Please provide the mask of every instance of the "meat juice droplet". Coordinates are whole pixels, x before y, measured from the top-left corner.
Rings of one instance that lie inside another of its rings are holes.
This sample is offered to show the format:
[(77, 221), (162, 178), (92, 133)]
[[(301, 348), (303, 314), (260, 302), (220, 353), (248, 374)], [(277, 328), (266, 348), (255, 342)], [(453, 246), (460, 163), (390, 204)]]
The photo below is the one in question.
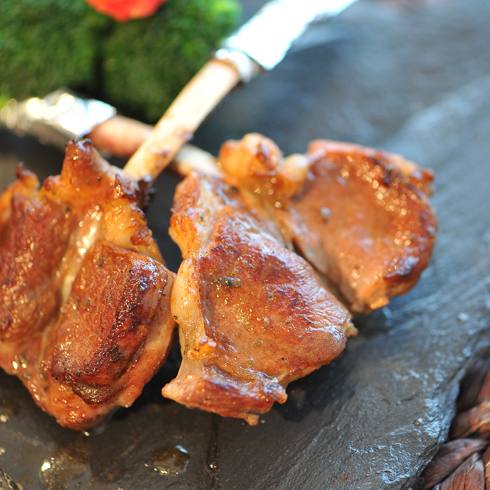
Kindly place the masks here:
[(74, 480), (86, 475), (90, 472), (90, 449), (83, 441), (80, 443), (71, 444), (66, 447), (61, 448), (57, 448), (51, 458), (45, 460), (42, 465), (39, 472), (39, 479), (42, 490), (66, 490)]
[(179, 445), (175, 446), (166, 446), (154, 452), (152, 456), (152, 464), (154, 471), (155, 471), (163, 475), (178, 475), (186, 471), (189, 463), (189, 455), (186, 449)]

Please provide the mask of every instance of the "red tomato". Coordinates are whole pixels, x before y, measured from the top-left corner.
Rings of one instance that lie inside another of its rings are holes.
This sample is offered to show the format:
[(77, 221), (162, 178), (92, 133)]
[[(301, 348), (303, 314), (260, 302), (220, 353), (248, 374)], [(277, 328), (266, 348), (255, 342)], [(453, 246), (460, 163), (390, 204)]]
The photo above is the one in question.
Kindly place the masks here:
[(85, 0), (98, 11), (110, 16), (116, 20), (122, 22), (137, 18), (147, 17), (153, 14), (165, 0)]

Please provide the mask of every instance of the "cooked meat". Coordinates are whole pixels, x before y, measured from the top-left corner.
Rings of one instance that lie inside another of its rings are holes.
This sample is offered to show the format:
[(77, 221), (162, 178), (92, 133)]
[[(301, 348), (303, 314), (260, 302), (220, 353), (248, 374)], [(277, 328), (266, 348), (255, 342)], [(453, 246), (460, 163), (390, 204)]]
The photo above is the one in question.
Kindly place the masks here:
[(183, 361), (177, 378), (163, 388), (162, 394), (189, 407), (195, 407), (227, 416), (242, 418), (252, 425), (257, 423), (259, 415), (268, 411), (275, 401), (283, 403), (287, 397), (285, 389), (287, 384), (330, 362), (343, 351), (346, 336), (354, 332), (347, 310), (321, 285), (313, 269), (298, 255), (286, 248), (274, 224), (263, 219), (260, 209), (251, 208), (239, 192), (219, 179), (192, 172), (178, 187), (175, 197), (170, 233), (181, 249), (184, 260), (178, 272), (172, 294), (172, 313), (179, 326)]
[(130, 406), (164, 360), (172, 341), (174, 322), (170, 313), (170, 293), (175, 275), (165, 268), (159, 251), (138, 205), (144, 198), (144, 190), (102, 159), (87, 140), (68, 144), (61, 175), (47, 179), (39, 191), (35, 176), (20, 170), (18, 179), (0, 198), (1, 233), (0, 280), (2, 303), (0, 307), (0, 366), (12, 374), (17, 374), (30, 391), (38, 405), (57, 419), (60, 424), (75, 429), (83, 429), (98, 425), (115, 406)]
[(396, 155), (351, 144), (326, 141), (317, 141), (312, 143), (306, 156), (294, 155), (284, 159), (273, 142), (260, 135), (248, 135), (240, 142), (229, 142), (223, 145), (219, 158), (220, 167), (235, 183), (260, 196), (265, 208), (278, 222), (286, 241), (292, 241), (307, 260), (326, 277), (328, 284), (350, 308), (352, 312), (367, 312), (388, 304), (391, 297), (405, 293), (413, 287), (428, 264), (434, 244), (437, 225), (436, 215), (427, 198), (433, 176), (430, 171), (424, 170)]
[(11, 201), (13, 196), (16, 195), (27, 197), (34, 197), (39, 186), (39, 182), (36, 176), (31, 172), (25, 170), (22, 164), (19, 164), (17, 168), (17, 180), (8, 187), (0, 196), (0, 247), (5, 240), (6, 231), (9, 226), (12, 206)]
[(59, 304), (60, 277), (56, 275), (57, 268), (64, 255), (68, 243), (70, 231), (73, 223), (71, 214), (58, 204), (39, 197), (26, 197), (20, 194), (13, 194), (11, 201), (10, 216), (0, 258), (0, 339), (2, 343), (7, 342), (15, 347), (25, 342), (26, 337), (42, 329), (53, 315)]
[(427, 198), (433, 174), (395, 155), (350, 144), (319, 141), (312, 143), (307, 154), (283, 158), (275, 144), (261, 135), (248, 135), (240, 142), (227, 142), (222, 148), (215, 177), (192, 171), (177, 188), (170, 233), (181, 249), (184, 260), (176, 276), (167, 270), (140, 208), (147, 198), (147, 183), (137, 183), (103, 160), (87, 141), (69, 143), (61, 175), (47, 179), (40, 189), (36, 176), (19, 168), (17, 181), (0, 196), (0, 366), (23, 381), (38, 405), (64, 425), (77, 430), (97, 426), (115, 406), (130, 406), (164, 360), (173, 341), (174, 319), (178, 322), (183, 359), (177, 378), (163, 388), (162, 394), (185, 405), (244, 419), (252, 425), (276, 402), (285, 402), (287, 384), (334, 360), (343, 350), (347, 337), (355, 333), (348, 310), (322, 285), (313, 267), (293, 251), (294, 247), (326, 278), (329, 286), (353, 312), (368, 312), (411, 288), (427, 265), (431, 254), (438, 222)]

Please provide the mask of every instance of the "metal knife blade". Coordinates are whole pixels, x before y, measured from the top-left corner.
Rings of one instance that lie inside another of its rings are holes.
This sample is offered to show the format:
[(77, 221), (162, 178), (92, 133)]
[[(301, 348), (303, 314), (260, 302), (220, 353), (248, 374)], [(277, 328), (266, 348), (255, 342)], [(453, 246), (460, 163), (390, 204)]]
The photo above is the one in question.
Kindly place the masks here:
[(294, 41), (299, 38), (309, 25), (314, 21), (332, 17), (338, 14), (357, 0), (304, 0), (300, 2), (296, 0), (272, 0), (265, 5), (253, 18), (246, 23), (234, 34), (222, 43), (223, 49), (237, 51), (246, 55), (268, 71), (274, 68), (284, 57)]

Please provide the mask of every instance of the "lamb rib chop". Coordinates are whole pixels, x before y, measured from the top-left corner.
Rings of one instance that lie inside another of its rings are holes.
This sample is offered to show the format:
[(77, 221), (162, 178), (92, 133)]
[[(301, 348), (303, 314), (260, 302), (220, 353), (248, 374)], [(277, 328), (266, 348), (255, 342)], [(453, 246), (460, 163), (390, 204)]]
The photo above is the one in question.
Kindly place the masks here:
[(229, 180), (243, 190), (259, 196), (265, 209), (276, 220), (286, 242), (293, 243), (306, 259), (326, 278), (328, 285), (349, 307), (353, 313), (365, 313), (388, 304), (391, 297), (405, 293), (412, 288), (429, 262), (435, 240), (437, 225), (436, 215), (427, 197), (431, 191), (432, 173), (396, 155), (352, 144), (327, 141), (311, 142), (307, 155), (293, 155), (285, 159), (272, 141), (260, 135), (246, 135), (241, 142), (226, 142), (221, 149), (218, 164)]
[[(123, 177), (99, 157), (88, 142), (69, 144), (61, 177), (48, 179), (38, 193), (36, 176), (19, 170), (19, 179), (0, 198), (0, 243), (2, 255), (0, 259), (0, 365), (8, 372), (19, 376), (42, 408), (56, 417), (60, 424), (79, 429), (96, 426), (114, 406), (129, 406), (164, 360), (170, 345), (174, 323), (169, 313), (169, 300), (174, 274), (164, 268), (162, 259), (138, 205), (144, 199), (147, 189), (138, 188), (137, 181), (151, 184), (213, 108), (245, 75), (232, 58), (222, 60), (212, 59), (190, 81), (126, 165)], [(101, 283), (97, 286), (91, 284), (95, 277)]]
[(253, 207), (250, 200), (245, 200), (238, 190), (215, 178), (192, 172), (176, 189), (170, 234), (180, 247), (184, 260), (178, 271), (172, 295), (172, 313), (178, 323), (183, 360), (177, 378), (163, 388), (162, 394), (189, 407), (195, 407), (227, 416), (243, 418), (253, 426), (257, 423), (259, 415), (268, 411), (276, 400), (282, 404), (287, 398), (285, 390), (287, 384), (330, 362), (342, 352), (347, 336), (355, 332), (346, 309), (321, 285), (313, 269), (300, 257), (286, 247), (274, 224), (264, 218), (259, 207)]
[(174, 274), (165, 268), (159, 251), (138, 205), (145, 198), (145, 189), (105, 162), (92, 147), (88, 140), (68, 144), (61, 175), (47, 179), (39, 191), (36, 176), (19, 168), (18, 178), (0, 198), (1, 238), (0, 273), (0, 366), (10, 373), (18, 375), (40, 407), (55, 417), (60, 424), (75, 429), (85, 429), (99, 424), (114, 407), (131, 405), (164, 360), (171, 345), (175, 323), (170, 314), (170, 295)]

